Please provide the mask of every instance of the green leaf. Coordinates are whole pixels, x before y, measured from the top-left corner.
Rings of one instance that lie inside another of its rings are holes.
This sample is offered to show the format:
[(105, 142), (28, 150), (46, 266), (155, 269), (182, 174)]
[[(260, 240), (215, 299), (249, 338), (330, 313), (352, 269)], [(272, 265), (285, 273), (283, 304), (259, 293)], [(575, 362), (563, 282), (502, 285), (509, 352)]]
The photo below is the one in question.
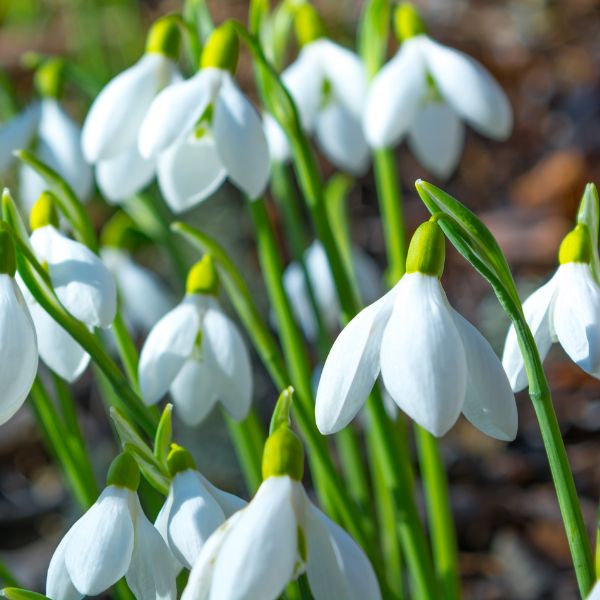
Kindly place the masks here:
[(49, 600), (47, 596), (31, 591), (24, 589), (12, 587), (8, 587), (0, 590), (0, 596), (4, 597), (10, 600)]
[(597, 189), (594, 183), (588, 183), (581, 200), (577, 216), (577, 224), (585, 224), (588, 228), (591, 237), (593, 257), (592, 262), (592, 271), (597, 282), (600, 286), (600, 261), (598, 249), (599, 221), (600, 203)]
[(154, 442), (154, 455), (157, 460), (164, 468), (168, 473), (167, 458), (172, 442), (172, 413), (173, 405), (168, 403), (165, 407), (161, 416), (158, 426)]

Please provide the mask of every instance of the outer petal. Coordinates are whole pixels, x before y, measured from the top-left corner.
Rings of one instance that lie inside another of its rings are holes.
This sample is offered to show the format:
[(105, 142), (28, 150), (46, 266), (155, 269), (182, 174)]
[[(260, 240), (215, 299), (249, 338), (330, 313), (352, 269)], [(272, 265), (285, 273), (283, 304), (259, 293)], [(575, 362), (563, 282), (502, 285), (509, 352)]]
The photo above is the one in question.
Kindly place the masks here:
[[(542, 361), (546, 356), (552, 343), (552, 334), (551, 309), (557, 282), (556, 274), (551, 280), (536, 291), (523, 303), (524, 315), (534, 337)], [(527, 387), (528, 381), (523, 359), (520, 351), (514, 326), (511, 325), (506, 340), (502, 360), (503, 366), (508, 376), (513, 391), (518, 392)]]
[(315, 131), (317, 140), (326, 157), (338, 168), (355, 176), (363, 176), (368, 169), (370, 161), (370, 151), (363, 134), (361, 119), (357, 118), (339, 102), (332, 102), (318, 114)]
[(446, 179), (453, 173), (459, 162), (464, 142), (464, 127), (454, 110), (444, 102), (427, 103), (418, 113), (409, 131), (408, 143), (411, 150), (424, 167), (439, 178)]
[(251, 199), (258, 197), (263, 193), (268, 181), (270, 164), (268, 147), (260, 117), (256, 110), (237, 87), (231, 78), (227, 77), (223, 82), (220, 93), (216, 102), (213, 123), (213, 129), (217, 151), (230, 179)]
[(325, 434), (335, 433), (347, 425), (354, 417), (365, 401), (379, 375), (380, 367), (379, 356), (381, 340), (394, 303), (397, 288), (394, 288), (379, 300), (364, 309), (354, 317), (339, 335), (330, 351), (323, 368), (317, 391), (315, 412), (317, 425), (320, 431)]
[(366, 139), (371, 146), (376, 148), (391, 147), (397, 144), (409, 129), (416, 116), (426, 89), (426, 76), (424, 60), (421, 49), (422, 36), (418, 36), (403, 43), (399, 51), (381, 70), (374, 79), (369, 90), (363, 123)]
[(509, 102), (501, 87), (479, 63), (464, 53), (440, 44), (426, 37), (423, 41), (423, 49), (427, 65), (441, 93), (450, 105), (466, 120), (482, 134), (495, 139), (506, 139), (512, 130), (512, 110)]
[(162, 91), (153, 101), (140, 128), (139, 139), (139, 151), (143, 157), (148, 158), (154, 157), (174, 143), (177, 139), (190, 133), (207, 108), (214, 100), (225, 73), (221, 69), (205, 68), (189, 79), (172, 84)]
[(37, 372), (38, 354), (35, 329), (24, 300), (13, 278), (6, 274), (0, 274), (0, 424), (4, 423), (10, 419), (23, 404), (30, 390)]
[(294, 500), (299, 484), (285, 477), (272, 477), (264, 481), (252, 502), (242, 511), (241, 516), (226, 538), (216, 559), (210, 595), (210, 600), (239, 600), (253, 598), (264, 600), (276, 600), (292, 577), (298, 553), (297, 548), (297, 519), (294, 507)]
[(225, 514), (213, 496), (206, 488), (195, 470), (189, 469), (176, 475), (172, 481), (173, 497), (173, 503), (170, 511), (167, 530), (169, 546), (175, 556), (186, 568), (190, 569), (198, 557), (203, 546), (212, 533), (226, 520)]
[(208, 134), (197, 140), (188, 136), (177, 142), (158, 157), (158, 180), (161, 191), (167, 203), (176, 214), (189, 209), (211, 196), (224, 183), (227, 173), (217, 154), (214, 139)]
[(96, 181), (104, 197), (111, 203), (117, 203), (143, 190), (153, 179), (157, 165), (153, 159), (144, 159), (139, 153), (137, 147), (134, 146), (113, 158), (99, 161), (96, 168)]
[(138, 498), (135, 496), (132, 501), (135, 517), (135, 541), (128, 570), (126, 574), (126, 581), (137, 599), (152, 600), (175, 600), (177, 595), (174, 566), (170, 560), (164, 560), (169, 551), (160, 534), (148, 520), (144, 514)]
[(202, 346), (208, 364), (214, 364), (215, 386), (218, 386), (219, 399), (235, 420), (242, 420), (247, 414), (251, 403), (253, 388), (252, 373), (250, 359), (246, 345), (237, 327), (232, 320), (223, 313), (216, 303), (212, 303), (208, 308), (205, 314), (202, 326), (203, 339)]
[(31, 236), (31, 243), (37, 256), (48, 264), (50, 276), (57, 295), (64, 307), (75, 317), (90, 326), (108, 327), (113, 321), (116, 311), (116, 285), (110, 272), (98, 257), (91, 251), (80, 243), (67, 238), (52, 226), (48, 225), (35, 230)]
[(285, 133), (275, 118), (268, 113), (263, 113), (263, 127), (269, 150), (271, 161), (284, 163), (290, 159), (291, 154), (289, 144)]
[(140, 126), (156, 94), (176, 76), (177, 70), (175, 63), (160, 53), (149, 53), (143, 55), (138, 62), (114, 78), (100, 93), (92, 105), (84, 123), (82, 134), (82, 148), (86, 160), (93, 163), (115, 157), (136, 146)]
[(500, 361), (487, 341), (476, 328), (453, 309), (454, 321), (462, 340), (467, 362), (467, 391), (463, 407), (463, 413), (468, 420), (485, 434), (504, 441), (511, 441), (516, 437), (518, 424), (518, 415), (515, 399), (505, 372)]
[(438, 436), (445, 434), (456, 421), (461, 411), (466, 394), (467, 366), (463, 344), (454, 322), (451, 310), (439, 281), (436, 277), (413, 272), (403, 277), (398, 285), (398, 291), (393, 311), (385, 330), (381, 345), (381, 370), (385, 386), (398, 406), (425, 429)]
[(559, 341), (570, 358), (584, 370), (595, 377), (600, 379), (600, 288), (593, 278), (590, 268), (587, 264), (579, 263), (569, 263), (559, 267), (557, 274), (558, 279), (553, 314), (553, 328)]
[(154, 524), (155, 529), (159, 532), (168, 549), (169, 561), (171, 564), (173, 571), (177, 574), (181, 571), (182, 567), (181, 563), (176, 559), (169, 547), (168, 538), (168, 523), (174, 500), (172, 487), (170, 487), (169, 492), (165, 501), (158, 514)]
[(47, 574), (45, 595), (52, 600), (79, 600), (84, 597), (73, 585), (65, 565), (65, 558), (66, 548), (72, 532), (72, 528), (63, 538), (56, 549), (53, 555), (49, 565)]
[(199, 472), (196, 472), (197, 476), (206, 488), (218, 503), (227, 518), (231, 517), (235, 513), (243, 508), (247, 505), (246, 501), (233, 494), (223, 491), (215, 486)]
[(148, 405), (156, 402), (164, 395), (192, 352), (199, 331), (200, 319), (196, 306), (191, 302), (185, 300), (181, 304), (165, 315), (150, 332), (141, 352), (138, 373), (142, 398)]
[(3, 174), (10, 166), (14, 160), (13, 152), (18, 149), (26, 148), (29, 144), (34, 134), (39, 119), (40, 107), (37, 103), (30, 106), (13, 118), (0, 126), (0, 174)]
[(77, 590), (86, 595), (97, 595), (118, 581), (128, 571), (134, 544), (134, 528), (129, 506), (131, 491), (113, 486), (109, 486), (102, 493), (94, 505), (73, 525), (65, 553), (65, 562), (70, 578)]
[(307, 575), (312, 592), (316, 600), (326, 600), (332, 598), (348, 600), (379, 600), (381, 595), (378, 583), (371, 564), (363, 551), (347, 533), (307, 500), (306, 521), (306, 535), (308, 547)]

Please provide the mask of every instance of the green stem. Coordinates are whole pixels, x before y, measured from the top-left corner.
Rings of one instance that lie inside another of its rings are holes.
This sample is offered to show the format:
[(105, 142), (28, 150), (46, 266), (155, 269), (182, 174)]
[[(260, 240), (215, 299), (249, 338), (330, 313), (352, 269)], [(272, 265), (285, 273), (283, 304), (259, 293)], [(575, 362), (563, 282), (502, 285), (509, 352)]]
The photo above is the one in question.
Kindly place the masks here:
[(2, 581), (4, 587), (19, 587), (20, 585), (18, 581), (14, 576), (10, 570), (4, 563), (5, 562), (0, 561), (0, 581)]
[(415, 430), (425, 491), (425, 495), (429, 518), (433, 552), (435, 565), (444, 600), (458, 600), (460, 596), (460, 582), (455, 529), (451, 509), (444, 467), (436, 438), (423, 428), (416, 425)]
[(120, 311), (118, 311), (112, 325), (112, 330), (114, 334), (120, 358), (128, 378), (130, 384), (137, 393), (138, 390), (138, 363), (139, 359), (137, 349), (128, 331)]

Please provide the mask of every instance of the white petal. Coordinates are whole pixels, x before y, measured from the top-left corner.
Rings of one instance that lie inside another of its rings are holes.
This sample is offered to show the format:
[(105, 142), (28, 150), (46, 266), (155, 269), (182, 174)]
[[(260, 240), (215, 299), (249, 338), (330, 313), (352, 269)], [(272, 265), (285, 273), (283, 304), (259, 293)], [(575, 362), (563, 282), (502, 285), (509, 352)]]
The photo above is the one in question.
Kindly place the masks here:
[(109, 486), (102, 493), (94, 505), (73, 525), (65, 554), (65, 562), (71, 580), (76, 588), (84, 595), (96, 595), (106, 590), (124, 576), (129, 567), (134, 543), (134, 529), (129, 506), (129, 496), (132, 492), (124, 488)]
[(136, 146), (140, 126), (156, 94), (176, 76), (177, 68), (174, 62), (160, 53), (149, 53), (143, 55), (135, 64), (118, 75), (99, 93), (91, 107), (84, 124), (82, 134), (82, 147), (86, 160), (91, 163), (116, 157)]
[(407, 132), (414, 120), (426, 89), (426, 75), (423, 55), (421, 49), (421, 36), (405, 41), (396, 55), (384, 66), (371, 83), (366, 105), (363, 124), (367, 141), (373, 148), (394, 147)]
[(159, 186), (166, 202), (176, 214), (187, 210), (211, 196), (223, 183), (227, 174), (217, 154), (213, 138), (209, 135), (205, 135), (198, 140), (188, 137), (181, 139), (158, 157), (157, 171)]
[(13, 152), (18, 149), (24, 149), (29, 145), (37, 126), (40, 112), (40, 105), (37, 103), (28, 107), (16, 116), (4, 123), (0, 127), (0, 174), (3, 174), (10, 166), (15, 159)]
[(131, 503), (135, 505), (135, 541), (128, 570), (126, 574), (126, 581), (137, 599), (142, 600), (176, 600), (177, 594), (175, 576), (175, 570), (171, 561), (165, 559), (168, 549), (160, 534), (148, 520), (145, 515), (136, 495)]
[(215, 385), (218, 389), (219, 399), (235, 420), (242, 420), (247, 414), (251, 404), (253, 388), (253, 380), (249, 354), (245, 343), (235, 323), (223, 313), (216, 303), (212, 303), (208, 308), (205, 314), (202, 326), (202, 348), (208, 364), (214, 364)]
[(6, 274), (0, 274), (0, 424), (4, 423), (10, 419), (23, 404), (30, 390), (37, 372), (38, 354), (35, 329), (26, 304), (13, 278)]
[(340, 307), (336, 288), (326, 251), (320, 241), (315, 240), (308, 248), (305, 252), (305, 262), (319, 309), (326, 325), (329, 329), (334, 330), (339, 326), (340, 320)]
[(294, 507), (294, 499), (299, 483), (285, 477), (272, 477), (263, 482), (255, 497), (241, 513), (241, 516), (227, 536), (216, 559), (212, 581), (210, 600), (238, 600), (247, 599), (276, 600), (292, 577), (297, 557), (297, 519)]
[(270, 164), (269, 151), (260, 116), (256, 110), (237, 87), (231, 78), (226, 78), (223, 82), (215, 107), (213, 122), (213, 131), (218, 155), (230, 179), (251, 199), (257, 198), (263, 193), (268, 181)]
[(504, 441), (513, 441), (517, 435), (518, 416), (515, 398), (505, 372), (500, 361), (488, 342), (474, 326), (453, 309), (454, 322), (462, 339), (467, 363), (467, 391), (463, 407), (463, 413), (468, 420), (485, 434)]
[(317, 390), (315, 411), (317, 425), (320, 431), (325, 434), (335, 433), (347, 425), (354, 417), (366, 400), (379, 374), (380, 368), (379, 355), (382, 336), (393, 306), (397, 288), (394, 288), (379, 300), (364, 309), (353, 318), (340, 334), (334, 343), (325, 362)]
[(218, 377), (214, 369), (215, 365), (204, 360), (193, 357), (186, 361), (174, 380), (169, 390), (174, 402), (177, 413), (181, 420), (189, 426), (194, 427), (203, 421), (213, 408), (218, 399), (218, 383), (214, 380)]
[(422, 165), (433, 174), (442, 179), (446, 179), (454, 172), (459, 162), (464, 142), (464, 126), (454, 110), (443, 102), (429, 102), (418, 112), (409, 132), (407, 140), (411, 150)]
[(419, 424), (436, 436), (444, 435), (456, 421), (461, 411), (466, 393), (467, 365), (461, 338), (455, 326), (450, 307), (437, 277), (416, 273), (404, 275), (397, 286), (398, 290), (392, 314), (385, 329), (381, 345), (381, 370), (385, 386), (397, 405)]
[(553, 328), (560, 343), (571, 359), (586, 372), (600, 379), (600, 288), (593, 278), (589, 265), (581, 263), (569, 263), (559, 267), (557, 274), (558, 279), (553, 314)]
[(305, 276), (302, 268), (299, 263), (294, 261), (286, 267), (283, 276), (283, 282), (286, 293), (289, 299), (296, 319), (300, 325), (306, 337), (313, 342), (316, 339), (318, 331), (313, 309), (306, 286)]
[(588, 596), (586, 600), (600, 600), (600, 580), (598, 580), (593, 587)]
[(148, 405), (156, 402), (164, 395), (192, 352), (199, 331), (200, 319), (196, 306), (191, 302), (184, 300), (181, 304), (165, 315), (154, 327), (150, 332), (141, 351), (138, 373), (142, 398)]
[(56, 549), (49, 564), (46, 581), (46, 588), (45, 595), (52, 600), (79, 600), (84, 597), (73, 585), (66, 568), (65, 559), (66, 548), (69, 541), (72, 529), (63, 537)]
[(512, 110), (505, 94), (499, 85), (479, 63), (464, 53), (440, 44), (426, 37), (423, 41), (423, 50), (428, 67), (442, 95), (453, 108), (479, 132), (489, 137), (501, 140), (507, 138), (512, 129)]
[(153, 179), (156, 168), (155, 160), (142, 158), (135, 145), (124, 152), (112, 158), (99, 161), (96, 167), (96, 180), (102, 194), (111, 203), (117, 203), (143, 190)]
[(277, 121), (268, 113), (263, 113), (263, 127), (269, 150), (271, 161), (285, 163), (290, 159), (291, 153), (288, 141), (285, 133)]
[(243, 508), (247, 505), (246, 501), (233, 494), (224, 491), (218, 488), (205, 478), (201, 473), (197, 472), (197, 475), (202, 483), (215, 499), (223, 511), (227, 519), (235, 513)]
[(315, 131), (317, 140), (326, 157), (339, 169), (358, 177), (364, 175), (368, 168), (370, 161), (370, 151), (363, 134), (361, 121), (348, 111), (341, 103), (331, 102), (318, 114)]
[(165, 501), (158, 514), (154, 524), (155, 529), (159, 532), (168, 549), (169, 561), (174, 572), (177, 574), (182, 570), (183, 566), (175, 557), (169, 547), (168, 536), (168, 523), (173, 504), (173, 494), (172, 487), (170, 487), (169, 492)]
[[(529, 296), (523, 304), (524, 315), (534, 337), (542, 362), (546, 356), (552, 344), (552, 337), (551, 308), (556, 288), (557, 279), (556, 274), (552, 279)], [(502, 362), (514, 392), (520, 391), (527, 386), (528, 380), (523, 359), (519, 346), (514, 326), (511, 325), (508, 332), (503, 353)]]
[(31, 243), (38, 258), (48, 264), (49, 273), (56, 293), (63, 306), (75, 317), (90, 326), (108, 327), (114, 319), (116, 308), (116, 285), (110, 272), (98, 257), (81, 243), (67, 238), (50, 224), (35, 230), (31, 236)]
[(307, 574), (311, 590), (316, 600), (326, 600), (332, 598), (348, 600), (379, 600), (381, 595), (376, 577), (370, 562), (358, 544), (340, 527), (319, 510), (307, 501), (306, 520), (306, 534), (308, 549)]
[(206, 488), (195, 470), (189, 469), (175, 475), (172, 482), (173, 502), (169, 516), (167, 533), (169, 545), (174, 555), (186, 568), (190, 569), (198, 557), (203, 546), (212, 533), (226, 520), (225, 514), (213, 496)]
[(153, 101), (140, 128), (139, 139), (139, 152), (146, 158), (155, 157), (179, 138), (193, 131), (195, 125), (207, 108), (213, 101), (219, 89), (224, 73), (219, 69), (207, 68), (199, 71), (190, 79), (172, 84), (162, 91)]

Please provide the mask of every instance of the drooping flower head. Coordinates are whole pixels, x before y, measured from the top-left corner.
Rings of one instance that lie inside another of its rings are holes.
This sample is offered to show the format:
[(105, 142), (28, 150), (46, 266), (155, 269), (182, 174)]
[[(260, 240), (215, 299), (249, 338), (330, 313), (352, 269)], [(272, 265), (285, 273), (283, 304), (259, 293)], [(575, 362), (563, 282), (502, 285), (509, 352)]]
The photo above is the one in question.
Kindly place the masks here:
[(397, 53), (377, 74), (370, 87), (364, 117), (364, 129), (367, 140), (373, 148), (393, 147), (406, 137), (409, 146), (421, 164), (437, 176), (446, 178), (453, 172), (459, 162), (464, 140), (464, 121), (482, 134), (493, 139), (503, 140), (510, 134), (512, 127), (512, 111), (506, 96), (498, 84), (479, 63), (464, 53), (440, 44), (429, 37), (415, 8), (407, 2), (397, 7), (395, 16), (396, 34), (401, 45)]
[[(301, 483), (304, 469), (304, 454), (302, 444), (289, 426), (288, 415), (291, 392), (287, 389), (282, 395), (286, 407), (272, 426), (272, 432), (265, 445), (263, 456), (263, 482), (255, 496), (246, 507), (229, 518), (206, 542), (192, 569), (182, 600), (198, 600), (207, 598), (213, 600), (274, 600), (279, 597), (289, 582), (306, 573), (313, 597), (317, 600), (341, 599), (348, 600), (378, 600), (381, 596), (377, 581), (371, 565), (363, 551), (349, 535), (316, 507), (309, 499)], [(276, 413), (283, 403), (280, 399)]]
[[(325, 38), (325, 29), (315, 7), (305, 2), (296, 10), (294, 22), (297, 37), (301, 50), (296, 60), (282, 72), (281, 77), (297, 106), (303, 129), (310, 135), (314, 134), (319, 147), (327, 158), (338, 168), (353, 175), (362, 176), (369, 166), (369, 149), (362, 130), (362, 120), (367, 94), (367, 78), (361, 59), (353, 52)], [(272, 116), (266, 115), (265, 126), (272, 159), (281, 162), (288, 160), (290, 156), (289, 144), (282, 129)]]
[(139, 131), (139, 152), (148, 160), (157, 160), (158, 180), (163, 196), (173, 211), (181, 213), (211, 196), (228, 179), (251, 199), (261, 196), (267, 183), (269, 171), (268, 149), (260, 117), (251, 103), (239, 89), (233, 78), (237, 66), (239, 42), (232, 24), (227, 22), (213, 31), (202, 52), (200, 70), (188, 80), (176, 82), (166, 88), (153, 102)]
[(169, 84), (181, 78), (176, 63), (179, 53), (180, 35), (176, 19), (168, 16), (156, 21), (148, 33), (145, 54), (133, 65), (111, 80), (95, 99), (85, 120), (82, 133), (82, 148), (86, 160), (96, 166), (96, 180), (101, 191), (108, 200), (114, 202), (122, 200), (146, 187), (154, 177), (156, 169), (156, 160), (141, 156), (137, 144), (140, 127), (155, 96)]
[[(600, 379), (600, 287), (592, 272), (591, 263), (593, 257), (590, 233), (586, 225), (578, 224), (562, 241), (559, 251), (559, 267), (552, 278), (530, 296), (523, 304), (524, 314), (535, 340), (541, 359), (546, 357), (553, 342), (559, 342), (569, 357), (580, 367), (595, 378)], [(507, 336), (503, 357), (503, 364), (514, 391), (520, 391), (528, 385), (528, 379), (514, 328), (512, 325)]]
[(249, 355), (244, 341), (236, 325), (221, 309), (217, 300), (219, 279), (211, 255), (207, 255), (189, 271), (186, 287), (187, 293), (181, 303), (163, 317), (150, 332), (141, 352), (139, 368), (139, 378), (142, 397), (147, 404), (154, 404), (169, 390), (177, 411), (187, 424), (196, 425), (202, 421), (219, 400), (236, 421), (243, 419), (249, 410), (252, 396), (252, 374)]
[(68, 531), (56, 549), (49, 565), (46, 584), (46, 595), (52, 600), (77, 600), (86, 596), (94, 596), (102, 593), (124, 577), (137, 600), (157, 599), (176, 600), (175, 572), (172, 562), (166, 559), (169, 551), (160, 534), (147, 519), (140, 504), (137, 494), (140, 476), (136, 461), (127, 453), (123, 453), (113, 461), (107, 477), (107, 486), (93, 505)]
[(363, 405), (381, 372), (385, 387), (396, 404), (414, 420), (434, 435), (441, 436), (449, 430), (462, 412), (466, 418), (486, 434), (504, 440), (514, 440), (517, 428), (516, 404), (502, 365), (487, 341), (475, 328), (450, 306), (439, 280), (444, 266), (444, 236), (433, 218), (419, 227), (412, 238), (407, 256), (406, 273), (391, 291), (356, 315), (337, 338), (326, 360), (318, 387), (316, 402), (316, 421), (322, 433), (334, 433), (348, 424)]

